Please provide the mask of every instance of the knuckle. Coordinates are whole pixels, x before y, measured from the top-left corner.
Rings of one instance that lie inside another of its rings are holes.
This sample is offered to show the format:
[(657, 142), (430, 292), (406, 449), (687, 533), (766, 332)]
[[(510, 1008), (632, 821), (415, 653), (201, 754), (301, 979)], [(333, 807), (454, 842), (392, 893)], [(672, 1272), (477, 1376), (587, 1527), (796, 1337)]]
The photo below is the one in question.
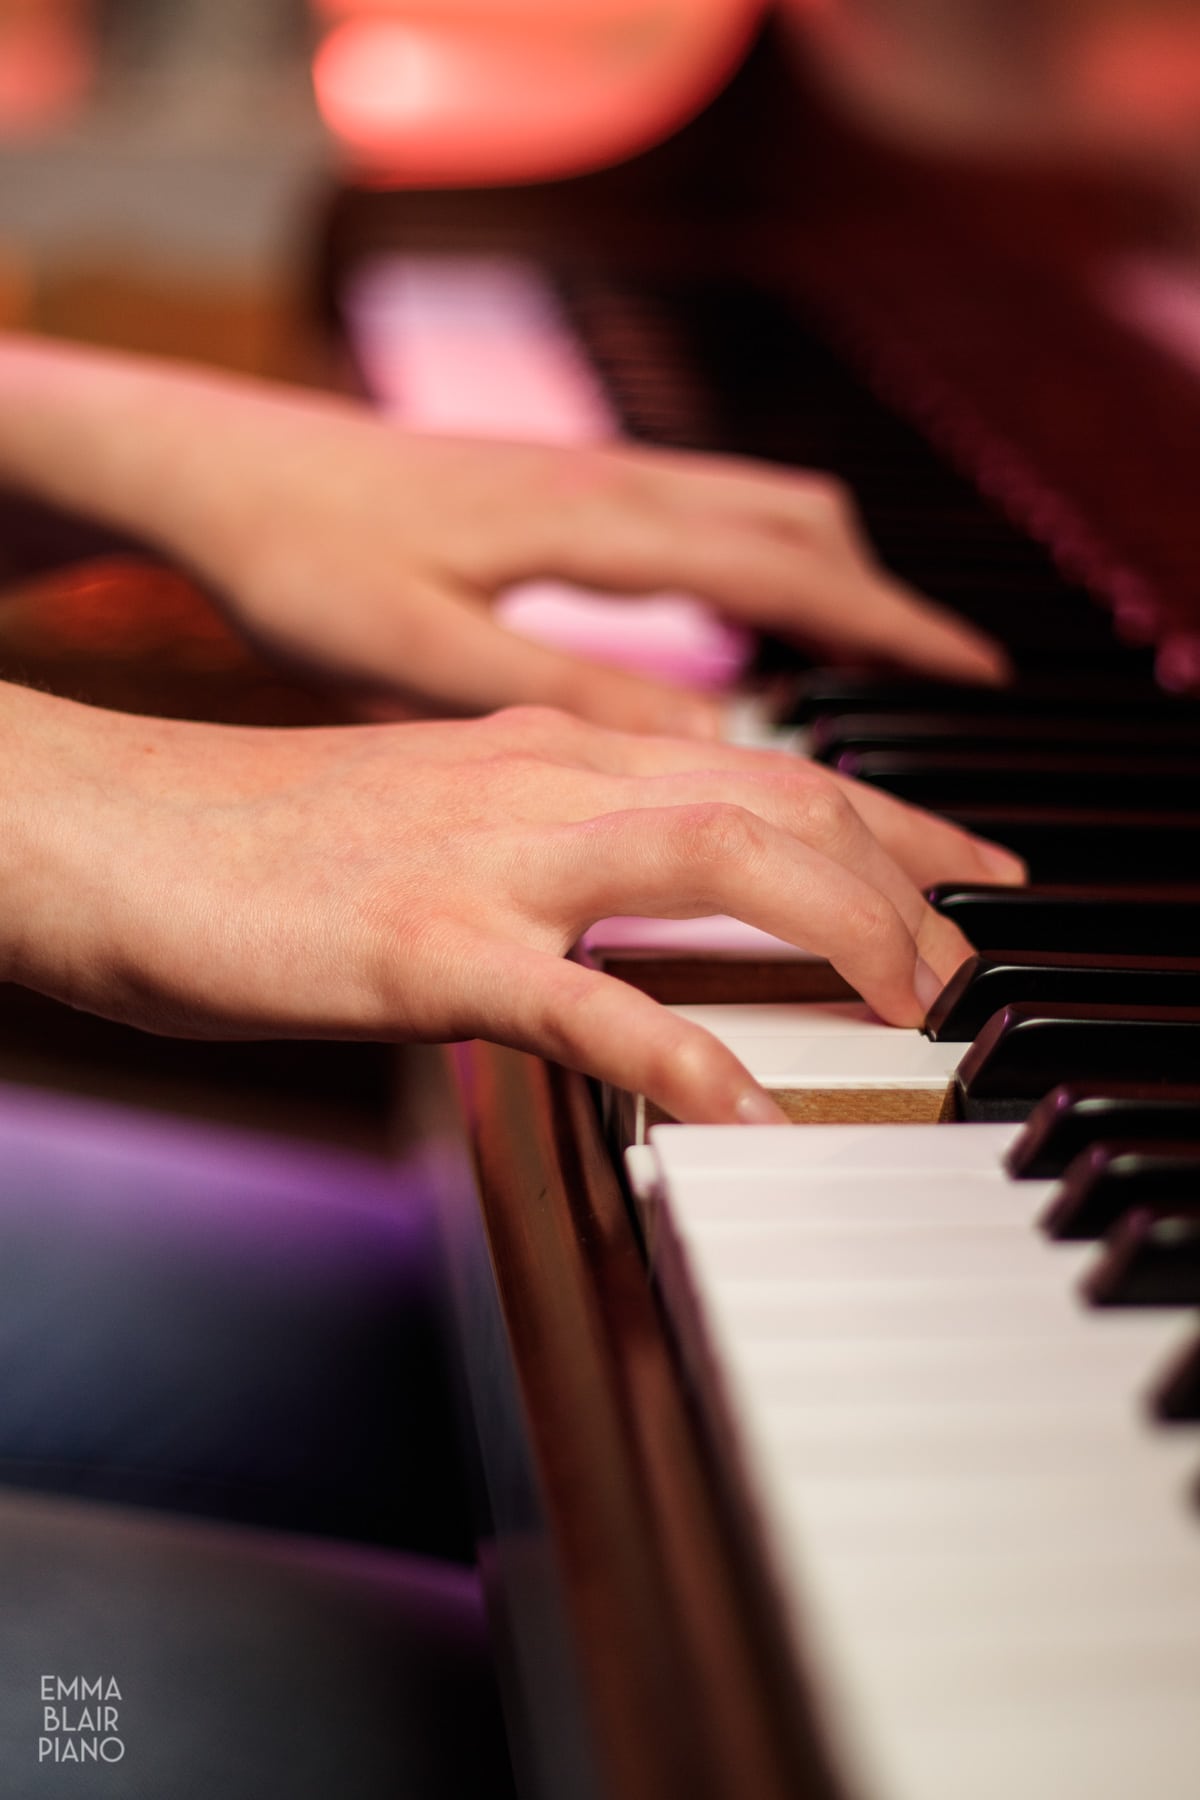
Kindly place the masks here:
[(567, 735), (572, 728), (573, 722), (566, 714), (554, 707), (534, 704), (510, 706), (495, 714), (485, 722), (502, 741), (515, 745), (532, 747), (554, 742)]
[(565, 1061), (577, 1056), (590, 1039), (592, 1018), (595, 1011), (594, 998), (589, 990), (560, 978), (547, 977), (528, 997), (535, 1030), (541, 1042)]
[(829, 852), (845, 846), (858, 834), (860, 823), (857, 812), (845, 794), (830, 781), (818, 780), (807, 785), (800, 798), (800, 831), (805, 841), (815, 848)]
[(708, 1090), (719, 1082), (723, 1060), (719, 1045), (704, 1032), (696, 1029), (665, 1031), (647, 1050), (643, 1066), (643, 1080), (647, 1091), (660, 1094), (694, 1094)]
[(873, 966), (885, 966), (896, 960), (911, 960), (912, 944), (910, 935), (894, 905), (884, 894), (873, 888), (865, 887), (845, 904), (843, 916), (847, 937), (865, 960)]
[(762, 827), (756, 816), (739, 805), (720, 801), (706, 801), (678, 809), (675, 821), (676, 847), (687, 863), (715, 870), (732, 862), (744, 863), (761, 849)]
[(511, 706), (478, 722), (476, 729), (481, 733), (483, 752), (492, 759), (524, 760), (530, 762), (572, 762), (586, 758), (589, 735), (595, 730), (583, 720), (558, 706), (538, 703)]
[(561, 534), (576, 529), (581, 518), (587, 520), (598, 514), (604, 518), (614, 509), (623, 509), (635, 498), (638, 490), (635, 475), (620, 455), (602, 448), (555, 452), (547, 467), (543, 492), (551, 494), (554, 504), (546, 509), (550, 529)]

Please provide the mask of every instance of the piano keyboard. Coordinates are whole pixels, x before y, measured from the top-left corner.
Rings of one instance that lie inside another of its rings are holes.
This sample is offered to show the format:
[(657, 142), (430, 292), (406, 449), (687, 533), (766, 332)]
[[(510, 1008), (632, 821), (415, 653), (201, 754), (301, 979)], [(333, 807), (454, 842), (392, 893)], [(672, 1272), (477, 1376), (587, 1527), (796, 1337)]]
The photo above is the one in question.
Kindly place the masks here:
[(690, 1374), (757, 1522), (798, 1657), (816, 1684), (854, 1794), (883, 1800), (1123, 1800), (1143, 1789), (1160, 1800), (1191, 1800), (1200, 1753), (1200, 1528), (1189, 1487), (1200, 1469), (1200, 1432), (1152, 1427), (1139, 1404), (1146, 1381), (1184, 1349), (1195, 1328), (1175, 1310), (1091, 1310), (1078, 1295), (1096, 1247), (1047, 1242), (1034, 1227), (1054, 1184), (1010, 1180), (1001, 1166), (1013, 1127), (822, 1127), (747, 1135), (722, 1127), (659, 1126), (628, 1158), (657, 1278)]
[[(651, 1263), (708, 1427), (738, 1501), (751, 1516), (800, 1665), (819, 1695), (847, 1792), (868, 1800), (1124, 1800), (1144, 1787), (1159, 1800), (1191, 1800), (1200, 1766), (1200, 1535), (1193, 1490), (1200, 1470), (1196, 1424), (1151, 1425), (1140, 1408), (1144, 1385), (1190, 1343), (1177, 1309), (1086, 1306), (1079, 1287), (1104, 1252), (1037, 1231), (1054, 1184), (1011, 1180), (1001, 1166), (1016, 1126), (931, 1124), (954, 1115), (956, 1078), (989, 1044), (939, 1041), (879, 1025), (856, 1000), (809, 994), (814, 960), (727, 922), (607, 922), (588, 935), (600, 965), (676, 960), (739, 962), (798, 996), (786, 1004), (679, 1004), (727, 1042), (807, 1129), (761, 1133), (655, 1124), (637, 1095), (615, 1101)], [(616, 386), (621, 424), (664, 441), (834, 466), (861, 495), (871, 531), (894, 568), (1003, 636), (1034, 684), (1023, 689), (1017, 726), (992, 696), (958, 697), (974, 726), (990, 720), (995, 743), (1041, 719), (1053, 744), (1104, 744), (1107, 709), (1128, 703), (1173, 754), (1200, 746), (1194, 712), (1175, 710), (1143, 681), (1129, 685), (1098, 607), (870, 396), (804, 341), (784, 340), (776, 310), (761, 311), (755, 359), (721, 341), (726, 388), (707, 411), (644, 348), (647, 316), (620, 294), (560, 296), (528, 263), (402, 256), (373, 264), (346, 306), (368, 388), (411, 426), (591, 442), (619, 418), (592, 365)], [(1195, 880), (1191, 807), (1115, 829), (1103, 799), (1049, 822), (983, 807), (978, 822), (999, 837), (1004, 820), (1063, 910), (1096, 882), (1154, 881), (1151, 894), (1116, 894), (1112, 906), (1162, 901), (1163, 883)], [(726, 683), (747, 669), (747, 645), (677, 598), (646, 608), (545, 591), (508, 600), (513, 627), (679, 679)], [(852, 746), (842, 722), (868, 720), (885, 739), (906, 704), (895, 687), (869, 695), (846, 684), (822, 715), (830, 761)], [(727, 295), (712, 291), (692, 335), (722, 340)], [(1170, 917), (1175, 949), (1189, 945), (1191, 893), (1178, 893)], [(1052, 1078), (989, 1106), (1023, 1116)], [(1051, 1021), (1075, 1043), (1090, 1024), (1085, 1006)], [(1090, 670), (1090, 701), (1060, 683), (1080, 662)], [(1042, 1023), (1015, 1010), (1014, 1037)], [(954, 717), (940, 690), (923, 710)], [(1182, 1013), (1152, 1029), (1193, 1031)], [(752, 709), (742, 729), (755, 742), (763, 725)]]
[[(707, 1029), (727, 1045), (793, 1120), (805, 1123), (932, 1123), (953, 1117), (953, 1081), (965, 1047), (959, 1043), (934, 1043), (918, 1032), (898, 1029), (881, 1023), (862, 1002), (848, 1001), (824, 1004), (674, 1005), (670, 1010)], [(619, 1141), (637, 1143), (661, 1116), (639, 1094), (616, 1126)]]

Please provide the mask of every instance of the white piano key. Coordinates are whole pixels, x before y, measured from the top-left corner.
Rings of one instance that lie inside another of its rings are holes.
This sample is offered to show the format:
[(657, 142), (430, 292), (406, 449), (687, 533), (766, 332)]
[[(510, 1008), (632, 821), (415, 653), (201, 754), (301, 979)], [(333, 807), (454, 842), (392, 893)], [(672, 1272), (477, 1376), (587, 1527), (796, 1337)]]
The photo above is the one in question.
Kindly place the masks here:
[(883, 1183), (864, 1184), (861, 1176), (839, 1171), (810, 1173), (800, 1178), (781, 1174), (739, 1175), (721, 1171), (694, 1176), (689, 1183), (684, 1214), (689, 1222), (734, 1223), (750, 1231), (774, 1224), (830, 1228), (886, 1227), (902, 1216), (906, 1229), (935, 1226), (968, 1227), (1015, 1224), (1026, 1229), (1034, 1225), (1056, 1185), (1048, 1182), (1008, 1183), (999, 1172), (986, 1177), (905, 1169)]
[(810, 1536), (796, 1565), (799, 1581), (819, 1580), (835, 1599), (841, 1617), (876, 1648), (891, 1644), (899, 1664), (921, 1649), (953, 1651), (963, 1645), (1025, 1644), (1034, 1630), (1040, 1645), (1056, 1644), (1062, 1649), (1101, 1642), (1189, 1645), (1200, 1657), (1200, 1555), (1183, 1527), (1173, 1537), (1164, 1525), (1157, 1536), (1092, 1555), (1075, 1554), (1071, 1545), (1043, 1545), (1040, 1553), (1026, 1548), (1009, 1554), (949, 1552), (932, 1547), (921, 1555), (872, 1554), (861, 1546), (848, 1556)]
[[(693, 1267), (688, 1273), (714, 1323), (719, 1325), (731, 1342), (748, 1344), (788, 1338), (797, 1342), (873, 1338), (892, 1341), (927, 1337), (931, 1330), (965, 1341), (998, 1336), (1007, 1338), (1026, 1327), (1032, 1334), (1056, 1330), (1064, 1318), (1062, 1297), (1053, 1281), (1032, 1291), (1014, 1283), (964, 1282), (932, 1294), (928, 1286), (906, 1288), (893, 1282), (863, 1281), (798, 1288), (784, 1278), (709, 1280)], [(669, 1232), (661, 1238), (663, 1260), (673, 1255)], [(659, 1280), (667, 1280), (674, 1271), (660, 1271)]]
[[(1019, 1125), (938, 1125), (813, 1125), (800, 1132), (746, 1131), (740, 1126), (654, 1126), (648, 1136), (664, 1181), (671, 1182), (697, 1174), (726, 1176), (797, 1175), (813, 1170), (859, 1174), (906, 1172), (973, 1172), (1001, 1177), (1003, 1157), (1023, 1128)], [(865, 1007), (835, 1007), (804, 1009), (825, 1016), (868, 1016)]]
[(650, 954), (668, 952), (676, 956), (692, 952), (718, 956), (725, 962), (756, 961), (824, 961), (777, 937), (725, 915), (711, 915), (690, 919), (661, 919), (619, 916), (600, 920), (585, 932), (582, 942), (585, 952), (634, 952)]
[(1139, 1536), (1157, 1533), (1173, 1521), (1192, 1531), (1195, 1517), (1186, 1478), (1200, 1469), (1200, 1456), (1191, 1445), (1164, 1462), (1157, 1457), (1126, 1458), (1106, 1472), (1100, 1506), (1092, 1474), (1014, 1470), (999, 1479), (963, 1469), (948, 1477), (921, 1471), (884, 1480), (843, 1476), (823, 1477), (808, 1471), (780, 1475), (777, 1509), (803, 1541), (823, 1541), (848, 1551), (885, 1542), (899, 1554), (917, 1553), (931, 1545), (978, 1554), (1019, 1544), (1068, 1543), (1103, 1555)]
[(615, 414), (595, 374), (571, 337), (549, 286), (533, 266), (517, 258), (387, 254), (368, 263), (351, 279), (345, 298), (347, 316), (367, 385), (376, 402), (421, 429), (571, 444), (605, 441), (616, 433)]
[[(393, 253), (375, 259), (354, 276), (343, 299), (349, 328), (369, 392), (380, 406), (413, 430), (573, 446), (607, 443), (620, 437), (618, 419), (591, 365), (573, 336), (551, 285), (533, 263), (519, 257)], [(498, 598), (497, 610), (511, 629), (559, 648), (687, 684), (723, 689), (731, 686), (748, 666), (753, 648), (750, 635), (689, 595), (665, 594), (636, 599), (586, 590), (564, 582), (539, 581), (520, 584)]]
[(1094, 1246), (1044, 1241), (1031, 1230), (996, 1224), (963, 1225), (869, 1224), (855, 1227), (834, 1222), (815, 1226), (801, 1220), (763, 1222), (699, 1218), (687, 1220), (689, 1254), (700, 1266), (718, 1268), (728, 1279), (751, 1279), (759, 1271), (775, 1282), (785, 1277), (800, 1293), (809, 1286), (837, 1282), (887, 1283), (932, 1290), (964, 1280), (994, 1285), (1011, 1281), (1051, 1288), (1070, 1285), (1095, 1258)]
[(1159, 1800), (1194, 1800), (1200, 1737), (1197, 1730), (1197, 1669), (1192, 1655), (1164, 1651), (1152, 1660), (1145, 1654), (1116, 1653), (1105, 1671), (1084, 1659), (1073, 1671), (1056, 1657), (1039, 1687), (1033, 1679), (1013, 1691), (988, 1692), (992, 1668), (966, 1663), (925, 1708), (876, 1695), (859, 1716), (875, 1773), (872, 1794), (895, 1800), (1001, 1800), (1124, 1800), (1143, 1792)]
[(747, 1377), (767, 1400), (855, 1407), (885, 1399), (890, 1403), (943, 1402), (958, 1398), (980, 1407), (1017, 1400), (1033, 1392), (1044, 1400), (1049, 1394), (1068, 1403), (1081, 1392), (1098, 1388), (1107, 1396), (1118, 1382), (1125, 1393), (1134, 1394), (1147, 1371), (1177, 1353), (1194, 1332), (1191, 1324), (1181, 1325), (1172, 1315), (1134, 1316), (1123, 1321), (1133, 1329), (1089, 1331), (1066, 1327), (1054, 1334), (1000, 1337), (963, 1343), (953, 1335), (897, 1343), (868, 1339), (806, 1344), (775, 1342), (746, 1349), (740, 1361)]
[(727, 1041), (737, 1038), (805, 1040), (814, 1039), (825, 1043), (834, 1038), (847, 1038), (864, 1042), (898, 1040), (918, 1035), (886, 1026), (863, 1001), (834, 1001), (818, 1004), (683, 1004), (671, 1006), (671, 1013), (704, 1027)]
[(946, 1095), (965, 1046), (932, 1042), (920, 1035), (880, 1026), (876, 1034), (789, 1037), (781, 1033), (755, 1033), (720, 1030), (715, 1033), (761, 1085), (769, 1089), (832, 1091), (839, 1089), (909, 1090), (938, 1097)]
[[(1011, 1183), (1000, 1166), (1010, 1127), (826, 1127), (767, 1133), (656, 1126), (638, 1177), (660, 1218), (655, 1255), (665, 1301), (678, 1322), (686, 1362), (754, 1512), (782, 1603), (852, 1775), (868, 1800), (937, 1800), (1015, 1791), (1044, 1800), (1115, 1799), (1130, 1769), (1153, 1767), (1167, 1732), (1165, 1793), (1186, 1793), (1178, 1770), (1194, 1763), (1200, 1683), (1200, 1530), (1191, 1489), (1200, 1468), (1200, 1430), (1152, 1425), (1140, 1401), (1149, 1378), (1195, 1331), (1186, 1314), (1090, 1310), (1075, 1289), (1096, 1247), (1051, 1243), (1035, 1227), (1053, 1183)], [(1083, 1729), (1093, 1715), (1103, 1719), (1104, 1756)]]
[[(1041, 1416), (995, 1411), (985, 1419), (965, 1408), (923, 1412), (917, 1408), (880, 1408), (872, 1414), (866, 1408), (839, 1416), (830, 1410), (782, 1415), (764, 1409), (745, 1412), (745, 1432), (762, 1447), (769, 1445), (776, 1465), (787, 1475), (811, 1474), (888, 1480), (920, 1473), (1000, 1475), (1018, 1470), (1059, 1473), (1091, 1473), (1102, 1487), (1105, 1469), (1124, 1456), (1143, 1454), (1162, 1464), (1164, 1488), (1197, 1465), (1197, 1446), (1154, 1441), (1108, 1416), (1049, 1409)], [(746, 1389), (737, 1390), (744, 1406)]]
[(669, 1010), (709, 1031), (730, 1049), (763, 1087), (781, 1092), (831, 1094), (842, 1091), (886, 1094), (901, 1091), (923, 1097), (933, 1109), (946, 1097), (965, 1046), (932, 1042), (918, 1032), (891, 1027), (879, 1021), (862, 1002), (834, 1002), (823, 1004), (704, 1005), (672, 1006)]

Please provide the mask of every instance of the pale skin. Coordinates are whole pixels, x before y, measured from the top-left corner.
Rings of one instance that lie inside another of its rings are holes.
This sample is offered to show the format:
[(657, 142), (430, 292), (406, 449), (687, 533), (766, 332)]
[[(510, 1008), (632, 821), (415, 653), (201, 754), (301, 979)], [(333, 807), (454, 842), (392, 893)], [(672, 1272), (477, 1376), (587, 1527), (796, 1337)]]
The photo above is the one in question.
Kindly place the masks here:
[[(1015, 859), (943, 823), (793, 758), (720, 746), (695, 719), (692, 735), (644, 735), (535, 705), (476, 720), (287, 732), (131, 718), (0, 684), (5, 780), (0, 974), (108, 1016), (164, 1033), (218, 1037), (294, 1035), (421, 1040), (482, 1036), (535, 1051), (642, 1092), (682, 1120), (774, 1122), (782, 1116), (728, 1050), (629, 987), (563, 958), (593, 920), (619, 911), (678, 917), (725, 911), (827, 956), (888, 1021), (913, 1026), (969, 946), (920, 896), (932, 880), (1020, 880)], [(485, 610), (492, 588), (527, 572), (575, 575), (633, 588), (686, 584), (706, 518), (715, 517), (714, 567), (730, 533), (729, 591), (771, 596), (775, 562), (805, 559), (771, 512), (788, 477), (656, 458), (554, 456), (526, 448), (389, 442), (390, 430), (339, 404), (269, 395), (119, 362), (10, 345), (0, 351), (0, 475), (41, 495), (143, 533), (219, 585), (261, 634), (365, 676), (373, 654), (428, 703), (469, 710), (536, 691), (546, 652), (527, 664)], [(552, 672), (582, 713), (660, 705), (664, 690), (587, 686), (582, 665)], [(838, 621), (850, 602), (832, 557)]]
[(549, 704), (614, 727), (714, 737), (720, 718), (716, 701), (540, 647), (505, 630), (489, 609), (498, 592), (523, 578), (554, 576), (615, 593), (691, 590), (737, 621), (820, 647), (830, 660), (884, 662), (949, 679), (996, 682), (1008, 673), (1003, 651), (974, 628), (893, 580), (874, 562), (846, 493), (829, 478), (752, 463), (622, 447), (579, 451), (411, 436), (352, 402), (11, 337), (0, 341), (0, 477), (150, 541), (198, 573), (266, 643), (375, 685), (392, 686), (434, 713), (475, 713), (510, 704)]

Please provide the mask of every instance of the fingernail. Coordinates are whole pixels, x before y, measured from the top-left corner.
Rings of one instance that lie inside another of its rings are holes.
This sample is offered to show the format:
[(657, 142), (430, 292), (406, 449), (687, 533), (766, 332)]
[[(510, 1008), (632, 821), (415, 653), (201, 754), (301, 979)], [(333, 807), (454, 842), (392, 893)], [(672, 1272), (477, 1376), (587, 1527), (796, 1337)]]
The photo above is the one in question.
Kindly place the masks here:
[(749, 1125), (788, 1125), (790, 1121), (787, 1116), (766, 1091), (759, 1087), (753, 1087), (744, 1091), (737, 1101), (735, 1109), (737, 1121)]
[(915, 966), (913, 978), (913, 991), (924, 1015), (928, 1013), (945, 985), (931, 966), (922, 958), (918, 957)]
[(988, 840), (978, 839), (977, 844), (981, 858), (1005, 883), (1022, 883), (1028, 880), (1028, 870), (1022, 859), (1004, 847)]

